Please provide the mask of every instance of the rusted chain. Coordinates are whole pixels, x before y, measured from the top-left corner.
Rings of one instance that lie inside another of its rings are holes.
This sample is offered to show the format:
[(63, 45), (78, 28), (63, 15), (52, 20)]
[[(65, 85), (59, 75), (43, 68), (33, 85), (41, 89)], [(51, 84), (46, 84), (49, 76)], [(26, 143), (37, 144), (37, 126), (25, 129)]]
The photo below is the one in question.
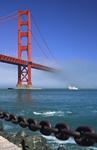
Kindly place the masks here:
[(54, 126), (56, 127), (52, 127), (51, 123), (47, 121), (45, 121), (37, 122), (36, 120), (32, 119), (31, 118), (27, 119), (21, 116), (16, 116), (16, 115), (4, 112), (0, 112), (0, 119), (4, 119), (4, 120), (12, 122), (13, 124), (17, 124), (21, 126), (23, 128), (28, 128), (30, 130), (35, 132), (36, 131), (40, 131), (40, 133), (47, 136), (52, 135), (54, 135), (57, 139), (62, 140), (67, 140), (71, 137), (74, 138), (75, 141), (78, 145), (83, 146), (91, 146), (95, 144), (96, 142), (97, 144), (97, 134), (94, 129), (91, 128), (87, 126), (81, 126), (76, 129), (77, 130), (73, 130), (65, 123), (59, 123)]

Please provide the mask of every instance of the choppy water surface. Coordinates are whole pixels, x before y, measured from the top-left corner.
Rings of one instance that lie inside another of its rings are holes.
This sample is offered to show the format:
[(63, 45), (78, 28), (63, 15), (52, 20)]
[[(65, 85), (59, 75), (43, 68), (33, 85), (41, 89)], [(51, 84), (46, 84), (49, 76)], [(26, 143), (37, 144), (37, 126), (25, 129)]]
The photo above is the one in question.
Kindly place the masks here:
[[(51, 90), (0, 90), (0, 110), (6, 111), (17, 115), (21, 115), (26, 117), (29, 118), (29, 117), (37, 119), (38, 121), (43, 120), (48, 120), (52, 123), (53, 127), (56, 123), (61, 122), (66, 122), (71, 128), (75, 129), (80, 125), (88, 125), (97, 130), (97, 90), (83, 90), (73, 91), (61, 89), (53, 90), (55, 89)], [(56, 138), (52, 136), (48, 136), (47, 139), (49, 144), (55, 149), (61, 144), (62, 145), (68, 150), (88, 150), (97, 149), (96, 146), (87, 148), (77, 146), (74, 141), (74, 140), (70, 138), (70, 139), (64, 142), (65, 141), (60, 141), (56, 139)], [(20, 126), (12, 125), (11, 123), (3, 122), (5, 130), (9, 131), (10, 132), (16, 132), (20, 130)], [(33, 133), (32, 132), (28, 133), (33, 135)]]

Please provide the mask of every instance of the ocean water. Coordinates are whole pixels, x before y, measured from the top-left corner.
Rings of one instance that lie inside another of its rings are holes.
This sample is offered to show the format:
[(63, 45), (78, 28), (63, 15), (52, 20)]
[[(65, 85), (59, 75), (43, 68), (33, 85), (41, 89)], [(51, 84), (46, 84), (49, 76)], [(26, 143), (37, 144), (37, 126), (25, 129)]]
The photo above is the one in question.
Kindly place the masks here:
[[(97, 90), (81, 90), (73, 91), (61, 89), (52, 89), (32, 90), (2, 90), (4, 89), (0, 90), (0, 111), (5, 111), (10, 113), (14, 113), (14, 114), (23, 116), (27, 118), (33, 118), (39, 121), (41, 120), (45, 120), (50, 121), (53, 126), (57, 123), (62, 122), (68, 124), (72, 129), (76, 129), (78, 126), (83, 125), (87, 125), (91, 127), (97, 131)], [(57, 139), (53, 136), (47, 136), (49, 137), (44, 136), (47, 140), (49, 145), (55, 149), (56, 149), (61, 145), (68, 150), (95, 150), (97, 149), (97, 145), (90, 147), (84, 148), (86, 147), (81, 147), (77, 145), (76, 144), (72, 138), (66, 141), (61, 141)], [(15, 133), (19, 131), (21, 129), (18, 125), (14, 125), (8, 122), (3, 121), (4, 128), (7, 132), (11, 132)], [(35, 133), (31, 132), (26, 129), (23, 129), (28, 132), (30, 133), (28, 134), (40, 134), (39, 132)]]

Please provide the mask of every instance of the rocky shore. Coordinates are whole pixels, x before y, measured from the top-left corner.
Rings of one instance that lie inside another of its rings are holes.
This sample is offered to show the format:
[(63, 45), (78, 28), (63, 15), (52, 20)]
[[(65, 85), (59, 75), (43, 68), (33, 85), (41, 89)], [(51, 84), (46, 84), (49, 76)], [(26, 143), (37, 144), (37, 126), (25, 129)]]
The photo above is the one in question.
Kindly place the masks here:
[(8, 133), (4, 131), (2, 123), (0, 121), (0, 136), (4, 137), (4, 138), (13, 143), (19, 147), (25, 148), (23, 149), (26, 150), (52, 150), (48, 144), (47, 143), (46, 139), (41, 136), (34, 136), (28, 135), (25, 131), (21, 130), (21, 131), (15, 134), (14, 133), (12, 134), (13, 133)]
[(52, 150), (47, 143), (46, 139), (40, 136), (35, 136), (31, 137), (33, 136), (27, 136), (29, 135), (21, 136), (25, 133), (23, 132), (20, 133), (20, 132), (16, 134), (10, 134), (3, 132), (0, 131), (0, 136), (4, 137), (5, 138), (9, 141), (13, 143), (19, 147), (24, 147), (28, 149), (26, 150), (30, 149), (28, 150)]
[(57, 149), (53, 147), (52, 149), (48, 144), (47, 141), (44, 137), (37, 135), (32, 135), (28, 134), (25, 130), (21, 129), (19, 132), (15, 133), (11, 133), (7, 132), (4, 130), (2, 121), (0, 121), (0, 136), (1, 136), (8, 140), (9, 142), (13, 143), (19, 147), (23, 150), (67, 150), (63, 147), (65, 146), (59, 145), (61, 146), (57, 147)]

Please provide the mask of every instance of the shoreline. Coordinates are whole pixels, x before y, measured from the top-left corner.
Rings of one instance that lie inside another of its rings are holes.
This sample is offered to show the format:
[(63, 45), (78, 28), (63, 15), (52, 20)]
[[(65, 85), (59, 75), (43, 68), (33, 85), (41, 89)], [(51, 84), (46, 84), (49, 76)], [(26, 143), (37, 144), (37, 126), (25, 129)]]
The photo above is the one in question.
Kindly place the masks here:
[(36, 135), (32, 135), (32, 136), (27, 134), (24, 130), (21, 130), (17, 133), (9, 133), (4, 131), (2, 126), (0, 123), (0, 137), (6, 141), (6, 140), (13, 145), (19, 148), (20, 150), (22, 147), (23, 140), (25, 145), (26, 146), (30, 149), (28, 150), (40, 150), (40, 148), (43, 150), (52, 150), (48, 144), (47, 145), (47, 141), (44, 137)]

